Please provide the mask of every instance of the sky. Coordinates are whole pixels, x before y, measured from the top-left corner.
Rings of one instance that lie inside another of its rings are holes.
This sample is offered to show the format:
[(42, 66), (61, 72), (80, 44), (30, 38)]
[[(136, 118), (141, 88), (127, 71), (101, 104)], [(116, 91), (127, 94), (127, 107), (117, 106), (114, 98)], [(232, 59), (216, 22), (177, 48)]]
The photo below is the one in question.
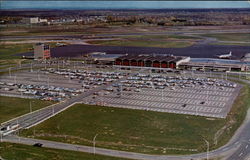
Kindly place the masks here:
[(250, 8), (250, 3), (247, 1), (66, 1), (24, 1), (18, 0), (20, 1), (14, 1), (2, 0), (0, 1), (1, 5), (1, 9), (153, 9), (176, 8)]

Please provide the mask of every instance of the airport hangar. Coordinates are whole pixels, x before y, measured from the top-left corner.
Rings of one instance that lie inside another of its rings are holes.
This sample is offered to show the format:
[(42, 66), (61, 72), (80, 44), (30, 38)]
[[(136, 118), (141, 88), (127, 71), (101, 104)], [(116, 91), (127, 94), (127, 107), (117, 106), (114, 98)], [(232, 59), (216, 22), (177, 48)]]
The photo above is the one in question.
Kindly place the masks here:
[(167, 55), (124, 55), (126, 56), (122, 56), (115, 59), (115, 65), (127, 66), (146, 67), (164, 68), (168, 68), (177, 69), (179, 65), (180, 64), (184, 62), (188, 62), (190, 61), (190, 57), (179, 56)]

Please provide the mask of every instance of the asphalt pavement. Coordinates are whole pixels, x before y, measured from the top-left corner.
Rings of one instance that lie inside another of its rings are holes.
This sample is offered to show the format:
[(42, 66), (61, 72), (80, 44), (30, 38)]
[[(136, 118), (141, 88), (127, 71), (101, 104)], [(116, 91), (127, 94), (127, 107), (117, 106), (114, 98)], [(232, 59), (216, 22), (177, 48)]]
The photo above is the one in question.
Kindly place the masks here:
[[(3, 127), (19, 125), (19, 126), (16, 130), (24, 128), (29, 128), (42, 122), (65, 110), (66, 109), (77, 103), (81, 103), (84, 98), (89, 96), (96, 92), (98, 92), (108, 87), (113, 86), (111, 85), (127, 78), (127, 76), (124, 77), (116, 81), (106, 84), (83, 93), (77, 96), (66, 100), (61, 102), (35, 111), (21, 116), (8, 121), (1, 124), (1, 127)], [(6, 131), (2, 134), (6, 135), (10, 133), (9, 131)]]
[[(249, 109), (245, 120), (241, 126), (236, 132), (230, 141), (225, 145), (215, 150), (209, 152), (209, 157), (223, 157), (227, 160), (246, 160), (250, 158), (250, 109)], [(83, 98), (88, 96), (105, 88), (112, 85), (114, 83), (109, 83), (111, 84), (105, 85), (85, 93), (81, 94), (78, 96), (61, 103), (40, 110), (31, 114), (26, 115), (10, 121), (3, 125), (12, 125), (18, 123), (24, 128), (28, 128), (41, 122), (62, 111), (66, 109), (77, 102), (80, 102)], [(96, 153), (99, 154), (112, 156), (117, 157), (121, 157), (134, 159), (153, 160), (166, 160), (203, 159), (207, 157), (207, 153), (194, 154), (192, 155), (178, 156), (156, 155), (152, 155), (137, 153), (121, 151), (100, 148), (96, 148)], [(78, 145), (57, 142), (18, 137), (9, 136), (5, 136), (2, 141), (26, 144), (31, 145), (38, 142), (44, 144), (44, 147), (61, 149), (79, 151), (93, 153), (93, 147)], [(250, 84), (250, 81), (242, 80), (246, 83)], [(230, 77), (230, 79), (238, 80), (238, 78), (234, 78)], [(125, 77), (117, 81), (121, 81), (127, 77)]]

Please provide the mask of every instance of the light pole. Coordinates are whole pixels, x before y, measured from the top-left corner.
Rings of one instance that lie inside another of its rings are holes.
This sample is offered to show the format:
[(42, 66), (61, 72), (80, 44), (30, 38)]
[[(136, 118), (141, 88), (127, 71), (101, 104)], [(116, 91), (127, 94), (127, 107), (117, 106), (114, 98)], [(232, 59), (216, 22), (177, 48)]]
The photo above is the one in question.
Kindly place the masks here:
[(52, 106), (52, 115), (56, 114), (55, 113), (54, 106)]
[(161, 95), (161, 99), (163, 102), (163, 90), (162, 88)]
[(19, 61), (19, 68), (21, 68), (22, 62), (23, 61)]
[(49, 83), (50, 80), (48, 76), (47, 83), (48, 88), (50, 84)]
[(11, 79), (11, 66), (9, 69), (9, 76)]
[(29, 102), (30, 108), (30, 114), (32, 111), (32, 107), (31, 103), (32, 101)]
[(33, 65), (34, 64), (30, 63), (30, 68), (31, 66), (30, 71), (31, 72), (33, 72)]
[(209, 141), (208, 141), (204, 138), (202, 139), (206, 142), (207, 148), (207, 160), (209, 160)]
[(93, 139), (93, 150), (94, 156), (96, 152), (95, 148), (95, 144), (96, 144), (95, 140), (98, 135), (99, 134), (96, 134)]
[(0, 133), (0, 142), (3, 142), (3, 135), (4, 134)]
[(14, 83), (17, 84), (16, 75), (15, 75), (14, 79)]

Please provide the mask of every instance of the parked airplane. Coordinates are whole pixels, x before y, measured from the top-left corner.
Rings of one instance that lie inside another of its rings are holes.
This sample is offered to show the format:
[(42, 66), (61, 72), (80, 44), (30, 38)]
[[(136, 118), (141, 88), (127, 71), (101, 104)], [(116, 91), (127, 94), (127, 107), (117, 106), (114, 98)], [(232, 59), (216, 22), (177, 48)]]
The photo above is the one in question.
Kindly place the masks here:
[(56, 46), (60, 47), (65, 46), (67, 45), (63, 43), (58, 43), (60, 42), (56, 43)]
[(232, 52), (230, 50), (229, 54), (218, 55), (218, 58), (225, 59), (227, 59), (232, 57)]

